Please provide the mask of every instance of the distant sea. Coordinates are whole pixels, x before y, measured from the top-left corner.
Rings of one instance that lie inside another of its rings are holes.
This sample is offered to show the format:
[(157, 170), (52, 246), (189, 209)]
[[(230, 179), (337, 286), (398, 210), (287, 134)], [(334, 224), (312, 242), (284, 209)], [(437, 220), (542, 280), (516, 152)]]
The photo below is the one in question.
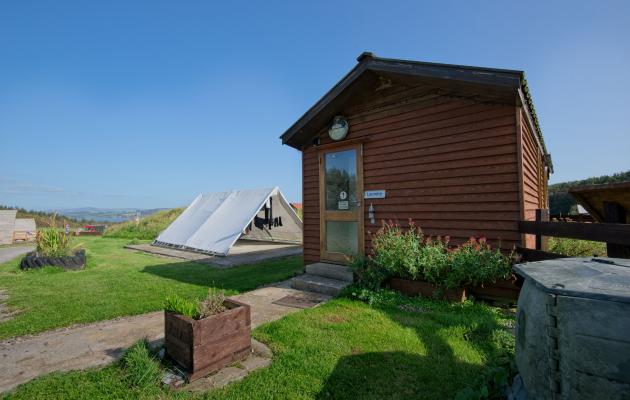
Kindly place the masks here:
[(113, 223), (129, 221), (134, 219), (139, 212), (141, 218), (159, 211), (164, 210), (164, 208), (150, 209), (115, 209), (103, 208), (85, 207), (83, 208), (77, 208), (52, 210), (57, 212), (62, 215), (80, 220), (88, 220)]

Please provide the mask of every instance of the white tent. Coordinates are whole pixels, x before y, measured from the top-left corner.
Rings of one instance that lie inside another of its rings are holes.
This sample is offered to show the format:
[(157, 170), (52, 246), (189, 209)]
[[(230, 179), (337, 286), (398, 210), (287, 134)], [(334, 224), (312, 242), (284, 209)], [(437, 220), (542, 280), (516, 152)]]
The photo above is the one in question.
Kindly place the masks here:
[(154, 243), (155, 245), (181, 248), (219, 255), (227, 255), (230, 249), (239, 238), (254, 240), (300, 243), (302, 239), (302, 222), (277, 187), (273, 188), (200, 194), (173, 223), (158, 236)]

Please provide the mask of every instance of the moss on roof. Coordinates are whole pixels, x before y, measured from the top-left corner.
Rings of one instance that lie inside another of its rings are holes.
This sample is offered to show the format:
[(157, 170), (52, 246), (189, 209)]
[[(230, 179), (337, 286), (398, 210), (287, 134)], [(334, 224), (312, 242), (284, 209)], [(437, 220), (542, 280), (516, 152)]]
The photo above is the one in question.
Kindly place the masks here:
[(551, 172), (553, 172), (553, 165), (552, 161), (551, 156), (548, 152), (546, 146), (542, 132), (534, 105), (531, 93), (524, 72), (521, 72), (521, 85), (527, 106), (530, 112), (536, 131), (538, 137), (543, 148), (547, 163), (549, 167)]

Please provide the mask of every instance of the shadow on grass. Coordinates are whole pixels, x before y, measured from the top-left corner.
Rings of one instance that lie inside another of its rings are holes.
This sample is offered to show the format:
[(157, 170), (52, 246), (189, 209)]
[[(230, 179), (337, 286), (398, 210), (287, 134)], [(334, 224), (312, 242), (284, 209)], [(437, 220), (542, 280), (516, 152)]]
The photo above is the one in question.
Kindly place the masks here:
[(145, 266), (140, 272), (151, 274), (162, 278), (193, 285), (205, 287), (217, 287), (229, 291), (240, 292), (253, 289), (263, 285), (288, 279), (301, 270), (301, 260), (295, 257), (280, 259), (253, 264), (238, 266), (224, 269), (216, 268), (203, 264), (188, 261)]
[(447, 388), (436, 387), (435, 375), (443, 373), (442, 369), (448, 366), (450, 374), (471, 374), (480, 373), (482, 367), (460, 362), (453, 362), (446, 350), (444, 363), (427, 370), (427, 364), (435, 364), (430, 356), (422, 356), (405, 352), (393, 351), (360, 354), (342, 357), (337, 363), (332, 373), (325, 382), (323, 387), (315, 398), (319, 400), (328, 399), (433, 399), (446, 398)]
[[(487, 367), (487, 363), (503, 350), (491, 339), (493, 330), (501, 328), (495, 317), (489, 310), (477, 312), (477, 321), (464, 313), (454, 317), (446, 310), (438, 310), (415, 312), (406, 312), (394, 307), (378, 307), (393, 321), (402, 327), (413, 330), (426, 349), (426, 354), (422, 355), (398, 351), (359, 353), (340, 358), (318, 394), (316, 399), (438, 399), (453, 398), (460, 391), (477, 386)], [(466, 344), (481, 354), (486, 363), (473, 363), (465, 361), (464, 346), (450, 344), (444, 332), (450, 328), (464, 329), (463, 339)]]

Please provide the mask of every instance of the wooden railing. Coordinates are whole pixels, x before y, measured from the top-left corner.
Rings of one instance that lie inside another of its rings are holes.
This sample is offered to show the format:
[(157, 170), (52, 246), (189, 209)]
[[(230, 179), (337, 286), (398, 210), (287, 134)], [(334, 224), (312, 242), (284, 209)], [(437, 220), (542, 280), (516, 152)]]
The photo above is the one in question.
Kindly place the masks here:
[(606, 223), (598, 223), (560, 222), (549, 222), (549, 217), (548, 210), (544, 209), (536, 210), (536, 221), (519, 221), (518, 227), (521, 233), (536, 235), (536, 250), (547, 251), (544, 236), (553, 237), (558, 237), (605, 242), (607, 245), (607, 253), (608, 257), (630, 258), (630, 224), (626, 224), (625, 217), (625, 211), (621, 208), (611, 206), (603, 208), (606, 212)]

